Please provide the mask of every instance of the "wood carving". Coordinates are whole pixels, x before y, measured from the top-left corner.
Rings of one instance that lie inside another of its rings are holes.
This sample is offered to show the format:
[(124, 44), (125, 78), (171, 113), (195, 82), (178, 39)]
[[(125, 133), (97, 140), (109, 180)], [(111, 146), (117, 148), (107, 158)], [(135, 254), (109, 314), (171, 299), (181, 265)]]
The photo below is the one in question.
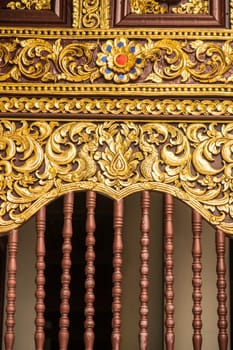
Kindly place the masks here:
[[(213, 224), (229, 234), (233, 232), (231, 201), (232, 173), (231, 139), (233, 60), (232, 29), (223, 26), (231, 26), (233, 15), (233, 2), (230, 3), (229, 20), (225, 18), (225, 1), (187, 0), (170, 4), (158, 2), (159, 7), (167, 5), (169, 12), (161, 14), (146, 13), (157, 7), (157, 1), (113, 1), (107, 0), (81, 1), (51, 0), (51, 9), (31, 9), (11, 10), (5, 5), (10, 1), (4, 0), (0, 14), (1, 33), (0, 46), (0, 110), (2, 118), (0, 130), (2, 142), (0, 153), (2, 165), (0, 176), (0, 232), (8, 231), (20, 225), (51, 200), (69, 191), (85, 189), (99, 191), (115, 199), (120, 199), (134, 192), (144, 190), (155, 190), (167, 192), (183, 200)], [(87, 141), (89, 150), (84, 146), (90, 130), (90, 137)], [(21, 13), (17, 22), (14, 13)], [(73, 160), (78, 167), (75, 172)], [(40, 0), (32, 4), (40, 5)], [(83, 136), (78, 138), (79, 130)], [(117, 146), (120, 139), (122, 146)], [(64, 165), (66, 152), (68, 156)]]

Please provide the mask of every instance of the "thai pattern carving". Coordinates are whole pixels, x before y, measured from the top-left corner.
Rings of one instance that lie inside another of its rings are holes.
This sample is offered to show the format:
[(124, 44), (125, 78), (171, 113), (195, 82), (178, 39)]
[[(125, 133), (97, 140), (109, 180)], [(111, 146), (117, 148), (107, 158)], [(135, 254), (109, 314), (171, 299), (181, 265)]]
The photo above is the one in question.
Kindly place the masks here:
[(168, 12), (168, 7), (165, 3), (165, 5), (161, 5), (158, 1), (154, 0), (145, 0), (147, 1), (141, 0), (130, 0), (130, 7), (131, 13), (138, 14), (163, 14)]
[[(30, 39), (20, 41), (16, 40), (8, 44), (0, 44), (0, 68), (2, 68), (2, 73), (0, 76), (0, 82), (10, 78), (19, 81), (21, 77), (31, 80), (36, 80), (40, 79), (44, 82), (51, 81), (63, 80), (75, 82), (79, 82), (87, 80), (93, 81), (99, 70), (95, 67), (89, 67), (93, 57), (93, 51), (96, 47), (96, 43), (82, 43), (70, 44), (63, 47), (60, 40), (58, 40), (53, 44), (42, 39)], [(15, 53), (20, 46), (20, 51), (16, 56)]]
[(142, 116), (149, 117), (153, 116), (164, 117), (168, 116), (189, 118), (194, 117), (216, 117), (223, 116), (228, 117), (233, 114), (233, 103), (231, 99), (226, 100), (218, 99), (177, 99), (157, 99), (151, 98), (141, 99), (137, 98), (133, 99), (125, 98), (120, 99), (114, 98), (93, 98), (88, 97), (78, 98), (60, 97), (62, 98), (36, 97), (0, 97), (0, 113), (40, 113), (53, 115), (60, 113), (64, 115), (79, 115), (83, 114), (87, 115), (103, 115), (122, 116), (127, 117), (128, 115), (137, 117)]
[(110, 7), (109, 0), (87, 0), (81, 1), (77, 0), (73, 0), (73, 22), (72, 26), (79, 29), (83, 28), (92, 29), (101, 28), (105, 29), (109, 28), (109, 11)]
[(155, 83), (165, 83), (169, 82), (180, 83), (231, 83), (233, 79), (232, 69), (233, 57), (232, 41), (228, 40), (222, 43), (206, 42), (200, 40), (192, 41), (181, 41), (166, 39), (156, 41), (152, 40), (141, 42), (123, 37), (99, 43), (95, 41), (73, 41), (69, 43), (60, 39), (54, 42), (41, 39), (32, 39), (4, 41), (0, 43), (0, 81), (33, 81), (50, 82), (65, 81), (79, 83), (93, 83), (98, 84), (105, 81), (123, 84), (131, 81)]
[[(165, 4), (161, 5), (159, 1), (153, 0), (145, 0), (147, 1), (139, 0), (131, 0), (130, 3), (130, 8), (132, 13), (139, 14), (153, 14), (155, 15), (167, 13), (169, 12), (169, 8), (165, 1), (164, 0)], [(170, 1), (166, 1), (168, 2), (170, 7), (171, 7), (171, 13), (182, 14), (208, 14), (209, 10), (209, 4), (207, 0), (185, 0), (187, 1), (181, 3), (177, 6), (176, 4), (170, 4)]]
[(176, 7), (174, 7), (172, 8), (172, 12), (178, 14), (196, 14), (194, 15), (201, 14), (208, 14), (209, 12), (209, 2), (205, 0), (188, 0), (188, 1), (183, 3)]
[(210, 222), (217, 225), (226, 232), (233, 233), (232, 192), (233, 188), (232, 173), (233, 156), (232, 152), (233, 138), (233, 123), (181, 123), (134, 122), (130, 121), (122, 122), (107, 121), (103, 122), (68, 122), (24, 121), (20, 122), (3, 120), (0, 125), (0, 163), (1, 167), (0, 182), (0, 230), (5, 231), (20, 224), (26, 220), (42, 206), (63, 193), (73, 190), (90, 189), (96, 190), (118, 199), (136, 191), (147, 189), (163, 191), (170, 193), (180, 198), (198, 211)]
[(51, 0), (22, 0), (18, 1), (11, 1), (7, 3), (7, 8), (9, 8), (13, 10), (26, 10), (24, 9), (31, 10), (50, 10), (51, 8)]

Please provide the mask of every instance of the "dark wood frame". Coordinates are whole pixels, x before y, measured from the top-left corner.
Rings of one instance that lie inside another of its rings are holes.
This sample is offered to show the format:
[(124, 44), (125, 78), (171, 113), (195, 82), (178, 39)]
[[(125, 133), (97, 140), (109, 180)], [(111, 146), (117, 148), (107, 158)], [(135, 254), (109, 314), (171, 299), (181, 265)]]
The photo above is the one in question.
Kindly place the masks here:
[(71, 26), (70, 19), (68, 15), (69, 11), (69, 7), (71, 7), (71, 1), (67, 0), (55, 0), (51, 10), (21, 10), (1, 9), (0, 14), (0, 25), (7, 26), (25, 26), (23, 27), (31, 26), (29, 27), (36, 26), (45, 26), (50, 27), (67, 26)]
[(225, 6), (225, 2), (218, 0), (210, 0), (210, 10), (209, 14), (203, 15), (190, 15), (168, 14), (158, 15), (148, 14), (142, 15), (134, 14), (130, 13), (130, 0), (112, 0), (111, 7), (111, 23), (112, 27), (169, 27), (225, 27), (226, 25), (226, 21), (225, 17), (226, 11)]
[(0, 237), (0, 348), (1, 348), (3, 333), (3, 327), (4, 311), (4, 307), (5, 287), (5, 279), (6, 267), (7, 247), (7, 236), (3, 236), (5, 237)]

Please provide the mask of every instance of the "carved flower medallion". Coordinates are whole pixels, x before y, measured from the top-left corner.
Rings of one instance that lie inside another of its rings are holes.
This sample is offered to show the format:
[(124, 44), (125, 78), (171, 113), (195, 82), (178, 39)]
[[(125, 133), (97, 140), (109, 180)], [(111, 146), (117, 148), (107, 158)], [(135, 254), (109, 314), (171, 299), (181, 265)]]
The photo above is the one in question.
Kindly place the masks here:
[(125, 83), (130, 80), (134, 80), (138, 78), (142, 72), (145, 64), (145, 60), (142, 54), (141, 45), (133, 41), (129, 41), (125, 38), (119, 38), (121, 39), (109, 40), (100, 47), (102, 52), (98, 53), (98, 57), (96, 62), (99, 67), (100, 65), (100, 72), (104, 75), (105, 79), (109, 80), (113, 80), (118, 83)]

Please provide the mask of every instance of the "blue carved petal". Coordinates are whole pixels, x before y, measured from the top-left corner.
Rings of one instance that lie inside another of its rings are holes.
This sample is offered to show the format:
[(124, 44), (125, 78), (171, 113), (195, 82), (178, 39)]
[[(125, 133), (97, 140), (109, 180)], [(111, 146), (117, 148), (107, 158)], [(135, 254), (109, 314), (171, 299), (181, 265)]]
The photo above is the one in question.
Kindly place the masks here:
[(132, 68), (130, 72), (133, 74), (137, 73), (136, 72), (136, 69), (134, 68)]
[(124, 77), (124, 74), (118, 74), (119, 79), (124, 79), (125, 75)]
[(106, 51), (110, 53), (112, 49), (112, 46), (110, 45), (108, 45), (106, 49)]
[(105, 71), (106, 75), (107, 74), (113, 73), (112, 72), (110, 69), (106, 68)]
[(130, 51), (131, 53), (135, 53), (136, 48), (133, 46), (134, 47), (130, 47)]
[(137, 58), (136, 60), (136, 64), (140, 64), (142, 61), (142, 59), (141, 58)]
[(102, 62), (107, 62), (107, 57), (105, 56), (104, 55), (101, 59)]
[(120, 42), (117, 44), (118, 48), (120, 48), (124, 46), (124, 43)]

